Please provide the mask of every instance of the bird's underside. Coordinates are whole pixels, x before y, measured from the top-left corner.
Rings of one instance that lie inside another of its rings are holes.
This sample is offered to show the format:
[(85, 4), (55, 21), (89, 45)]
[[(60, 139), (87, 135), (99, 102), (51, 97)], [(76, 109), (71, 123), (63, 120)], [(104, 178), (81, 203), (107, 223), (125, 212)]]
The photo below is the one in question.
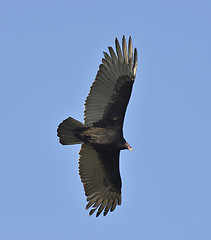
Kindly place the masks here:
[(130, 97), (136, 74), (137, 64), (137, 51), (133, 52), (131, 37), (129, 39), (128, 50), (124, 35), (122, 41), (122, 51), (117, 38), (115, 42), (116, 46), (116, 54), (110, 46), (109, 48), (110, 56), (104, 52), (104, 57), (85, 103), (84, 120), (84, 124), (70, 117), (62, 122), (59, 126), (57, 130), (61, 145), (69, 145), (81, 143), (82, 145), (79, 154), (79, 172), (84, 188), (88, 203), (85, 209), (92, 208), (89, 214), (91, 215), (97, 210), (96, 217), (103, 211), (104, 217), (109, 211), (113, 212), (117, 205), (121, 205), (121, 179), (119, 171), (119, 158), (120, 150), (125, 149), (132, 149), (123, 137), (122, 131), (125, 113)]
[(108, 146), (113, 145), (117, 142), (118, 138), (118, 132), (115, 131), (115, 130), (103, 128), (101, 127), (90, 127), (86, 129), (78, 134), (78, 136), (84, 141), (82, 142), (87, 142), (93, 145), (97, 145)]

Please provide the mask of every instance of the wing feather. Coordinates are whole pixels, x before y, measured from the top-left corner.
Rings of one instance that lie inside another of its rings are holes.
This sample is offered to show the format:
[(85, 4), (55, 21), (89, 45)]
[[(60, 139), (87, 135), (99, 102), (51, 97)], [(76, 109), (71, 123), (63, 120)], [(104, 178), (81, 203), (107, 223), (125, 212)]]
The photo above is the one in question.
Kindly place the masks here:
[(104, 217), (110, 209), (114, 209), (121, 198), (121, 180), (119, 170), (119, 150), (107, 150), (97, 149), (87, 143), (84, 143), (81, 148), (79, 155), (80, 155), (79, 162), (79, 172), (84, 188), (88, 203), (86, 206), (86, 209), (92, 208), (89, 214), (90, 215), (94, 213), (97, 208), (98, 210), (96, 216), (99, 216), (104, 209)]
[[(133, 49), (131, 37), (129, 38), (128, 51), (125, 38), (123, 35), (122, 44), (122, 51), (119, 43), (117, 39), (115, 40), (116, 54), (111, 46), (109, 50), (110, 55), (104, 52), (104, 57), (97, 73), (95, 80), (92, 85), (88, 96), (85, 102), (84, 121), (87, 126), (98, 126), (105, 127), (109, 124), (117, 127), (122, 128), (125, 113), (129, 99), (131, 94), (132, 86), (134, 82), (136, 74), (137, 66), (137, 49), (134, 50), (134, 57), (133, 54)], [(113, 114), (115, 109), (117, 109), (117, 113)]]
[(126, 43), (125, 36), (123, 36), (122, 43), (123, 53), (124, 57), (124, 61), (128, 64), (128, 56), (127, 47)]
[(116, 55), (112, 47), (108, 47), (112, 60), (116, 63), (118, 63), (118, 60)]
[(115, 210), (117, 203), (117, 199), (115, 199), (112, 204), (110, 211), (113, 212)]
[(121, 63), (125, 62), (124, 61), (123, 58), (122, 53), (118, 39), (116, 37), (115, 41), (116, 49), (118, 58)]
[(108, 201), (106, 198), (102, 203), (98, 209), (97, 216), (96, 214), (97, 218), (101, 213), (105, 207), (107, 205)]
[(133, 52), (132, 41), (131, 37), (129, 37), (128, 50), (128, 52), (129, 62), (132, 67), (133, 64)]
[(106, 207), (105, 208), (103, 215), (106, 216), (109, 210), (110, 209), (113, 202), (112, 198), (108, 203)]
[(137, 53), (137, 49), (135, 49), (134, 56), (134, 67), (133, 71), (134, 75), (136, 75), (137, 67), (137, 57), (138, 59)]

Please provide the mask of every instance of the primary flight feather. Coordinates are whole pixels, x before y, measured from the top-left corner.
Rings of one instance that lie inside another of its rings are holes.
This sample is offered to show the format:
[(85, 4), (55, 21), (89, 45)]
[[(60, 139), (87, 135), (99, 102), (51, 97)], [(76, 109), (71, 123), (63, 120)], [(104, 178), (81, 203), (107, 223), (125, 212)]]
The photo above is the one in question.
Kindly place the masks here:
[(121, 205), (121, 179), (119, 169), (119, 158), (120, 150), (126, 149), (133, 150), (123, 137), (123, 125), (125, 113), (130, 97), (137, 70), (137, 50), (135, 49), (133, 55), (133, 50), (131, 36), (127, 47), (125, 38), (123, 35), (122, 44), (122, 50), (117, 39), (115, 40), (116, 54), (112, 47), (108, 47), (110, 55), (105, 53), (95, 79), (91, 87), (85, 103), (84, 120), (84, 124), (70, 117), (62, 122), (58, 127), (57, 132), (61, 144), (65, 145), (82, 144), (79, 154), (79, 172), (84, 188), (88, 203), (86, 209), (92, 208), (89, 214), (91, 215), (97, 210), (96, 216), (98, 217), (103, 210), (104, 217), (109, 211), (113, 212), (117, 205)]

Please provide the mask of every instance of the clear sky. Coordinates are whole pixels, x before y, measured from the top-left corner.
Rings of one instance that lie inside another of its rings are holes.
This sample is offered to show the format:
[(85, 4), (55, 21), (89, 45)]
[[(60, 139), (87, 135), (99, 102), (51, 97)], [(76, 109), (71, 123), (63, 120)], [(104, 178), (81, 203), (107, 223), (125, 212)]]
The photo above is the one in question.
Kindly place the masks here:
[[(15, 240), (124, 239), (163, 240), (211, 240), (211, 234), (211, 33), (210, 29), (211, 19), (211, 5), (210, 1), (96, 1), (21, 1), (1, 0), (0, 5), (0, 119), (1, 129), (0, 146), (0, 240)], [(69, 115), (83, 122), (83, 105), (91, 84), (94, 79), (103, 55), (108, 46), (114, 46), (115, 37), (121, 40), (123, 34), (127, 37), (132, 36), (133, 44), (138, 50), (138, 66), (136, 79), (127, 112), (124, 127), (124, 136), (133, 148), (133, 152), (121, 151), (120, 169), (123, 184), (122, 193), (122, 205), (105, 217), (90, 217), (85, 209), (86, 201), (83, 188), (78, 173), (78, 154), (80, 146), (61, 146), (56, 135), (57, 125)]]

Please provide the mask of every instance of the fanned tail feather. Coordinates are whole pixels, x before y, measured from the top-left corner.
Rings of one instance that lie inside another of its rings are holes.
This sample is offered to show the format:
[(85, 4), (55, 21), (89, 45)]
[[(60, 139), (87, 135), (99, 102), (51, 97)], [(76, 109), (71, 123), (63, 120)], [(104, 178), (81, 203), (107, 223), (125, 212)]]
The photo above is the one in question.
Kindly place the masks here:
[(70, 145), (83, 143), (83, 140), (79, 138), (80, 137), (76, 134), (87, 127), (82, 123), (70, 117), (65, 120), (59, 125), (57, 130), (57, 134), (59, 138), (60, 143), (64, 145)]

